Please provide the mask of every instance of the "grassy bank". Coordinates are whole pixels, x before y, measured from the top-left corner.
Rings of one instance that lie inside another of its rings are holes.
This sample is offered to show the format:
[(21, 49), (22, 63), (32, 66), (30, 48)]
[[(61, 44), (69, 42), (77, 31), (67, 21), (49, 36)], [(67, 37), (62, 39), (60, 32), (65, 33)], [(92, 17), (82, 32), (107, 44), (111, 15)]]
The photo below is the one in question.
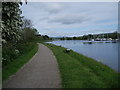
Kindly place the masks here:
[[(16, 47), (22, 52), (20, 52), (20, 56), (19, 54), (15, 59), (10, 61), (11, 60), (8, 60), (7, 64), (5, 64), (7, 63), (3, 64), (2, 68), (3, 66), (2, 71), (2, 79), (3, 81), (9, 78), (9, 76), (13, 75), (15, 73), (26, 63), (30, 60), (37, 51), (38, 49), (38, 45), (33, 43), (26, 43), (28, 44), (24, 44)], [(11, 59), (9, 58), (11, 57), (10, 50), (9, 51), (5, 49), (4, 48), (4, 52), (2, 52), (7, 54), (8, 52), (8, 56), (6, 57), (10, 57), (6, 59)], [(12, 53), (13, 55), (13, 52)]]
[(102, 64), (102, 63), (96, 61), (83, 55), (77, 53), (73, 51), (72, 50), (68, 53), (65, 52), (65, 48), (62, 47), (49, 44), (44, 44), (47, 46), (52, 50), (57, 59), (59, 67), (60, 73), (61, 73), (62, 85), (63, 88), (113, 88), (118, 87), (118, 73), (107, 66)]

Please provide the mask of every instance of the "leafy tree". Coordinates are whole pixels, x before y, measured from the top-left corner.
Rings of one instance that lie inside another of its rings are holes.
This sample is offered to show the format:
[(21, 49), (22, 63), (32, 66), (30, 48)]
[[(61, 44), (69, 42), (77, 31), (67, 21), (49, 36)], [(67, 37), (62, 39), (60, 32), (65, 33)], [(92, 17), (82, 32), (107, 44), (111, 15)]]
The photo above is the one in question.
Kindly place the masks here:
[(23, 19), (23, 23), (22, 28), (32, 28), (33, 26), (32, 21), (28, 19), (24, 18)]
[(44, 35), (42, 36), (44, 40), (49, 40), (49, 37), (46, 35)]
[(22, 12), (19, 8), (21, 4), (22, 6), (22, 3), (20, 2), (2, 2), (2, 39), (3, 41), (15, 43), (16, 42), (20, 39), (19, 30), (22, 25), (22, 19), (21, 14)]
[(37, 31), (37, 30), (33, 28), (34, 29), (27, 27), (29, 28), (24, 28), (21, 32), (21, 38), (23, 41), (24, 42), (30, 42), (35, 40), (36, 39)]
[(74, 40), (76, 40), (78, 38), (74, 36), (73, 39)]

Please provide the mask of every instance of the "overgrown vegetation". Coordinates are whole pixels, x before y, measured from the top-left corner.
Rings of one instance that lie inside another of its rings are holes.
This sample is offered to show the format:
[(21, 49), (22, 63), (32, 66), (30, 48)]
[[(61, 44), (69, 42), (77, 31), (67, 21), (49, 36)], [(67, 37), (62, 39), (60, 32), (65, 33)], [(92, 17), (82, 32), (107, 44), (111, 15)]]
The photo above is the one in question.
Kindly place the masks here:
[[(15, 57), (14, 56), (13, 55), (14, 53), (13, 54), (14, 50), (10, 53), (10, 49), (3, 53), (7, 53), (5, 54), (10, 58), (12, 57), (10, 56), (12, 56), (14, 57), (14, 59), (12, 58), (13, 59), (11, 62), (11, 60), (12, 59), (7, 59), (10, 60), (8, 63), (8, 61), (4, 64), (8, 64), (7, 65), (3, 65), (2, 79), (3, 81), (9, 78), (9, 76), (10, 76), (17, 72), (24, 64), (28, 62), (37, 51), (38, 49), (38, 45), (36, 44), (31, 43), (22, 45), (21, 46), (20, 44), (19, 49), (21, 49), (20, 55), (19, 55)], [(12, 55), (10, 55), (8, 54), (12, 54)], [(27, 45), (27, 48), (26, 46)]]
[(27, 51), (27, 46), (30, 51), (29, 46), (30, 46), (35, 43), (41, 40), (41, 41), (48, 40), (49, 40), (49, 37), (47, 35), (43, 36), (38, 33), (37, 29), (34, 28), (31, 20), (24, 18), (26, 17), (21, 16), (22, 12), (20, 9), (20, 7), (22, 4), (22, 2), (2, 2), (2, 25), (1, 23), (2, 27), (2, 51), (3, 49), (2, 54), (3, 54), (2, 59), (3, 66), (7, 65), (8, 64), (13, 61), (13, 60), (26, 53)]
[(12, 42), (13, 43), (17, 42), (20, 38), (19, 32), (20, 28), (22, 25), (22, 19), (21, 14), (22, 12), (19, 8), (21, 4), (22, 6), (22, 3), (20, 2), (3, 2), (2, 5), (2, 27), (1, 25), (2, 31), (2, 39), (3, 43)]
[[(2, 52), (3, 62), (3, 68), (9, 64), (11, 63), (9, 62), (13, 62), (17, 60), (16, 59), (20, 57), (21, 56), (22, 56), (27, 53), (31, 50), (33, 49), (33, 47), (37, 44), (35, 43), (29, 43), (31, 42), (27, 43), (19, 44), (16, 46), (8, 46), (4, 47)], [(4, 57), (5, 57), (5, 58), (4, 59)]]
[(58, 62), (61, 75), (62, 83), (62, 87), (65, 88), (116, 88), (120, 87), (120, 84), (117, 82), (120, 81), (120, 79), (118, 78), (120, 75), (120, 74), (119, 74), (115, 71), (107, 66), (102, 64), (102, 63), (96, 61), (83, 55), (77, 53), (71, 50), (70, 52), (66, 53), (65, 51), (66, 49), (62, 47), (53, 45), (51, 44), (44, 44), (47, 46), (51, 49), (56, 57)]
[(27, 19), (23, 16), (21, 16), (22, 12), (20, 9), (20, 7), (22, 4), (22, 2), (2, 2), (2, 7), (1, 6), (0, 10), (2, 9), (2, 21), (0, 21), (1, 22), (2, 32), (2, 39), (0, 38), (2, 41), (2, 62), (3, 80), (7, 79), (9, 76), (13, 74), (29, 60), (37, 51), (37, 42), (40, 42), (51, 39), (46, 35), (40, 35), (37, 30), (37, 29), (34, 28), (31, 20)]

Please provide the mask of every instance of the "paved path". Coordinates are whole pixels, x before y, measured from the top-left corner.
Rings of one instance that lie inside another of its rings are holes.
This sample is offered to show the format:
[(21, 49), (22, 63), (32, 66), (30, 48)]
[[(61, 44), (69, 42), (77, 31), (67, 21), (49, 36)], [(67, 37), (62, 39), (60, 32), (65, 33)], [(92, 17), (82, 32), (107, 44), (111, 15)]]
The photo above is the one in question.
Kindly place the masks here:
[(35, 56), (24, 66), (9, 80), (3, 84), (3, 88), (59, 88), (61, 87), (61, 83), (58, 67), (56, 59), (53, 54), (51, 50), (44, 45), (42, 44), (40, 44), (39, 47), (39, 49)]

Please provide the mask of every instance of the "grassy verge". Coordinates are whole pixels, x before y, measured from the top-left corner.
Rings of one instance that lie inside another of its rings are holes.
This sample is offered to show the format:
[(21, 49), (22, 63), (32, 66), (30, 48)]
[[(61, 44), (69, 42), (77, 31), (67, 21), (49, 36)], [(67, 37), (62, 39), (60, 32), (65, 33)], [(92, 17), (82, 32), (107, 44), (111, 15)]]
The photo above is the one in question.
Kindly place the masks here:
[(8, 64), (2, 68), (2, 79), (3, 81), (9, 78), (9, 76), (13, 75), (15, 73), (26, 63), (30, 60), (37, 51), (38, 49), (38, 45), (37, 44), (33, 44), (29, 46), (25, 46), (24, 48), (22, 48), (22, 45), (21, 48), (24, 49), (25, 49), (25, 47), (28, 48), (27, 52), (25, 52), (25, 53), (14, 60), (10, 62), (8, 63), (10, 64)]
[(47, 46), (52, 50), (57, 59), (59, 67), (60, 73), (61, 73), (62, 85), (63, 88), (116, 88), (120, 86), (118, 82), (118, 78), (120, 75), (120, 74), (119, 74), (115, 71), (107, 66), (102, 64), (102, 63), (96, 61), (83, 55), (77, 53), (73, 51), (72, 50), (68, 53), (65, 52), (65, 48), (58, 46), (52, 45), (52, 47), (51, 48), (51, 44), (44, 44)]

